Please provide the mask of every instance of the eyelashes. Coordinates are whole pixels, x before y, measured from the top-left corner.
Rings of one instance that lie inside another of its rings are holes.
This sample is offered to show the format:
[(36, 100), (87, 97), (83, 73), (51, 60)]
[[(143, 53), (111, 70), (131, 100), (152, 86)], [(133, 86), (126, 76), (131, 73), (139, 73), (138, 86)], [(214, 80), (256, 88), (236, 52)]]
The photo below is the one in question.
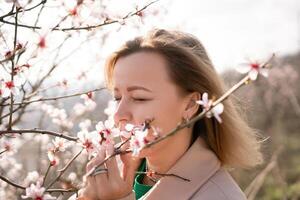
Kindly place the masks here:
[[(144, 102), (149, 101), (152, 99), (142, 98), (131, 98), (132, 101), (137, 102)], [(122, 98), (116, 97), (115, 96), (114, 101), (119, 102), (120, 102)]]

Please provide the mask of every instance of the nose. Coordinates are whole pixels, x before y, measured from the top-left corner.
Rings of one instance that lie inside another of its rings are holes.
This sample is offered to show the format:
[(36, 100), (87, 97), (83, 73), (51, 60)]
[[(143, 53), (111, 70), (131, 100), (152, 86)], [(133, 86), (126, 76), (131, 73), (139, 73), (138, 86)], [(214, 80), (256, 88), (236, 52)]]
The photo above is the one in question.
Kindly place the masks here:
[(121, 99), (117, 106), (114, 116), (114, 120), (116, 125), (122, 130), (124, 130), (126, 124), (130, 122), (132, 119), (132, 113), (130, 112), (130, 108), (128, 104), (127, 104), (125, 100)]

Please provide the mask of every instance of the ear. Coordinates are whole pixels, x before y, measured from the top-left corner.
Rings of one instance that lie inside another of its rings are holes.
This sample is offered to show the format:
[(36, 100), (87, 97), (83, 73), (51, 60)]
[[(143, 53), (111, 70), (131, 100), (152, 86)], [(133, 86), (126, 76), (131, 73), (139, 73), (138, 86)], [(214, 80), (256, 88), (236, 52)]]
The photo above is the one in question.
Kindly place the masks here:
[(189, 94), (188, 94), (186, 98), (186, 105), (185, 110), (183, 114), (183, 118), (186, 119), (190, 119), (195, 115), (199, 108), (199, 104), (196, 103), (197, 100), (200, 100), (201, 96), (199, 92), (194, 92)]

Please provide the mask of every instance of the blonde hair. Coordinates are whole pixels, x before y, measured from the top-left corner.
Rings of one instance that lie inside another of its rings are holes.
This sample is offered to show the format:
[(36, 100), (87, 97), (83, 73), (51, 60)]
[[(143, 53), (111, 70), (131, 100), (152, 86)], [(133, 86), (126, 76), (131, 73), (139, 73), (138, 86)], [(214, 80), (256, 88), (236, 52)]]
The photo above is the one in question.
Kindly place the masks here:
[[(168, 72), (174, 84), (178, 85), (184, 93), (198, 92), (202, 94), (206, 91), (210, 96), (219, 97), (224, 93), (224, 89), (222, 81), (216, 72), (207, 54), (205, 49), (199, 40), (193, 36), (189, 34), (177, 31), (168, 31), (160, 29), (155, 29), (147, 34), (145, 37), (138, 37), (125, 43), (119, 50), (115, 52), (108, 58), (105, 69), (106, 79), (109, 89), (112, 84), (112, 76), (115, 64), (119, 58), (138, 52), (154, 52), (158, 53), (164, 57), (168, 64)], [(230, 99), (228, 99), (223, 102), (225, 109), (221, 116), (223, 122), (219, 123), (213, 118), (204, 118), (196, 122), (193, 127), (193, 134), (194, 138), (199, 136), (203, 137), (207, 144), (220, 160), (223, 166), (234, 167), (249, 168), (261, 163), (263, 159), (260, 150), (260, 145), (256, 134), (240, 116)], [(197, 113), (200, 113), (202, 109), (200, 107)]]

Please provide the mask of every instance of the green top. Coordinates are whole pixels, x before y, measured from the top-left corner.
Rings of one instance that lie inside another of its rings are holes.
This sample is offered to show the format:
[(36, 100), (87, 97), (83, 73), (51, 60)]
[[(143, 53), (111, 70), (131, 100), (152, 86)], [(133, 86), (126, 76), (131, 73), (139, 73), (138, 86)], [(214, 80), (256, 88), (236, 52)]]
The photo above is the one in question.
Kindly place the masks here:
[[(135, 177), (134, 183), (134, 187), (133, 190), (135, 191), (136, 199), (139, 199), (145, 194), (153, 187), (148, 185), (142, 184), (142, 181), (145, 174), (137, 174)], [(138, 170), (139, 171), (145, 172), (146, 170), (146, 160), (144, 159), (141, 164)]]

